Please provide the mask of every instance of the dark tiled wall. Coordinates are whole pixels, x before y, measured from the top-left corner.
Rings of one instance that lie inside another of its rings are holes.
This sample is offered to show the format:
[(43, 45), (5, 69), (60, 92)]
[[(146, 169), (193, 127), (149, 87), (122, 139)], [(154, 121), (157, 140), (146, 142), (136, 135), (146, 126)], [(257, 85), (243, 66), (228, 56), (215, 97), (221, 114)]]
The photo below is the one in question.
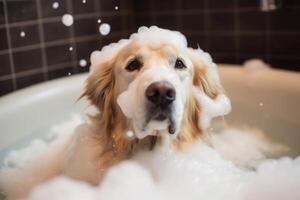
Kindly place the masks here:
[(163, 0), (152, 0), (148, 1), (140, 1), (136, 4), (137, 26), (142, 25), (150, 25), (154, 24), (167, 28), (180, 30), (187, 36), (190, 46), (197, 47), (198, 43), (201, 48), (209, 52), (217, 63), (243, 63), (246, 59), (253, 58), (260, 58), (269, 63), (276, 68), (280, 68), (292, 70), (300, 71), (300, 0), (281, 0), (280, 8), (274, 11), (268, 12), (262, 12), (260, 9), (260, 0)]
[[(109, 43), (129, 36), (133, 29), (134, 19), (132, 0), (102, 0), (104, 1), (95, 0), (77, 0), (0, 0), (0, 95), (34, 84), (44, 81), (60, 77), (88, 71), (89, 63), (84, 67), (79, 66), (79, 60), (84, 59), (89, 62), (89, 56), (92, 51), (101, 47)], [(102, 36), (99, 32), (99, 26), (98, 19), (101, 19), (102, 23), (109, 23), (111, 26), (111, 33), (106, 36)], [(67, 13), (74, 15), (74, 22), (72, 26), (68, 27), (64, 25), (61, 21), (62, 16)], [(58, 2), (59, 6), (56, 10), (52, 7), (54, 2)], [(25, 37), (21, 37), (21, 32), (25, 33)], [(119, 6), (117, 11), (114, 6)]]
[[(0, 95), (43, 81), (87, 71), (89, 63), (86, 67), (79, 66), (79, 61), (84, 58), (87, 62), (91, 52), (111, 42), (127, 37), (141, 25), (157, 25), (161, 27), (179, 30), (186, 35), (191, 46), (195, 47), (199, 44), (203, 49), (211, 53), (216, 62), (227, 63), (241, 63), (250, 58), (261, 58), (275, 67), (300, 71), (300, 0), (281, 0), (283, 4), (280, 9), (270, 12), (262, 12), (259, 8), (259, 0), (84, 0), (62, 0), (0, 0)], [(96, 21), (100, 18), (105, 23), (111, 24), (111, 33), (106, 36), (101, 36), (98, 31), (99, 25)], [(67, 13), (74, 15), (74, 24), (68, 28), (61, 23), (61, 16)], [(58, 9), (53, 9), (52, 4), (57, 1), (59, 5)], [(26, 37), (19, 36), (23, 30)], [(119, 9), (115, 10), (116, 5)]]

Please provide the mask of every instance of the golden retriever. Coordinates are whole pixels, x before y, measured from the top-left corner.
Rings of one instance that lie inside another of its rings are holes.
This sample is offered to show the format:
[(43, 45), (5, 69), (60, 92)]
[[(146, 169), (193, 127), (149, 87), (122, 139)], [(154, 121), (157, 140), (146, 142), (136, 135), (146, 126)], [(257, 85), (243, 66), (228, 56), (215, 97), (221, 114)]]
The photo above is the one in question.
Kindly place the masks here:
[[(55, 147), (55, 151), (41, 157), (38, 162), (42, 162), (40, 166), (48, 169), (41, 169), (37, 166), (21, 171), (17, 169), (19, 176), (14, 175), (16, 171), (10, 170), (1, 174), (3, 191), (12, 199), (24, 196), (35, 186), (41, 182), (60, 174), (65, 174), (73, 178), (86, 181), (92, 184), (98, 184), (103, 176), (111, 166), (131, 157), (138, 149), (145, 148), (150, 150), (159, 145), (180, 151), (201, 137), (208, 126), (210, 117), (226, 114), (230, 111), (230, 106), (225, 109), (217, 101), (224, 93), (220, 82), (216, 64), (212, 62), (211, 57), (200, 49), (188, 48), (186, 39), (181, 33), (163, 29), (154, 26), (149, 28), (143, 26), (127, 40), (123, 40), (105, 47), (100, 51), (93, 52), (91, 56), (91, 66), (85, 90), (80, 98), (87, 97), (98, 112), (90, 117), (91, 121), (78, 127), (74, 137), (58, 147)], [(204, 102), (216, 102), (219, 111), (207, 109), (212, 105)], [(15, 179), (9, 180), (12, 175)], [(52, 169), (46, 167), (51, 165)]]
[[(186, 38), (178, 32), (152, 27), (148, 28), (142, 27), (127, 40), (122, 40), (118, 42), (93, 53), (91, 57), (91, 67), (85, 90), (81, 97), (87, 97), (94, 106), (99, 110), (98, 114), (92, 117), (92, 125), (82, 127), (79, 135), (74, 142), (65, 165), (64, 172), (70, 176), (97, 184), (107, 169), (119, 162), (130, 157), (137, 149), (146, 147), (151, 150), (156, 145), (165, 145), (180, 150), (199, 138), (205, 130), (199, 123), (201, 116), (202, 106), (196, 96), (196, 88), (204, 92), (209, 98), (214, 99), (223, 92), (219, 79), (216, 65), (211, 60), (208, 54), (199, 49), (188, 48)], [(127, 94), (127, 99), (120, 99), (126, 90), (131, 87), (131, 91)], [(128, 130), (131, 136), (125, 135)], [(151, 124), (150, 131), (146, 130)]]

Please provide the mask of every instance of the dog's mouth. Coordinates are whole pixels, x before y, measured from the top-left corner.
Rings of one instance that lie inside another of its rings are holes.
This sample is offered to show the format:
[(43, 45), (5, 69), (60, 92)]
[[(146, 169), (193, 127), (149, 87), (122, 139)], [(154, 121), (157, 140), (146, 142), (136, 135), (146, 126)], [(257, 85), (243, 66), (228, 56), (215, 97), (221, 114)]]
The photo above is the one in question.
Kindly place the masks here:
[(166, 109), (150, 107), (148, 110), (148, 113), (146, 121), (146, 126), (152, 121), (164, 123), (167, 123), (167, 130), (169, 134), (173, 135), (176, 131), (175, 124), (172, 114), (172, 109), (170, 108), (166, 108)]

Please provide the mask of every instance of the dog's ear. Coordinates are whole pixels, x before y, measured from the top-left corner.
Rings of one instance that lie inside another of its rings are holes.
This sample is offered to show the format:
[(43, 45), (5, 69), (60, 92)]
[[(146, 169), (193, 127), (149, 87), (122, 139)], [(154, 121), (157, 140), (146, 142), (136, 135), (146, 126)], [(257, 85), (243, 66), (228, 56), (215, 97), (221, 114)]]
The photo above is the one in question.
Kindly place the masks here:
[(193, 66), (194, 70), (193, 77), (193, 83), (195, 87), (200, 89), (208, 96), (213, 99), (215, 99), (220, 93), (224, 93), (223, 87), (222, 86), (220, 82), (217, 66), (216, 64), (212, 62), (210, 55), (204, 52), (200, 49), (195, 49), (189, 48), (188, 51), (189, 58), (191, 59)]
[(128, 40), (122, 40), (117, 43), (113, 43), (108, 46), (103, 47), (101, 51), (94, 51), (91, 55), (91, 66), (88, 78), (86, 82), (86, 86), (84, 91), (80, 98), (87, 97), (95, 107), (99, 109), (102, 121), (105, 128), (107, 132), (111, 131), (115, 120), (116, 114), (116, 100), (114, 96), (115, 80), (114, 71), (116, 60), (119, 54), (122, 50), (128, 44)]
[(113, 64), (113, 60), (111, 60), (104, 63), (102, 63), (97, 66), (95, 66), (95, 68), (92, 73), (91, 71), (88, 78), (86, 82), (86, 86), (84, 91), (82, 95), (80, 96), (82, 97), (86, 96), (91, 102), (91, 103), (102, 111), (103, 111), (105, 106), (106, 102), (111, 100), (114, 84)]

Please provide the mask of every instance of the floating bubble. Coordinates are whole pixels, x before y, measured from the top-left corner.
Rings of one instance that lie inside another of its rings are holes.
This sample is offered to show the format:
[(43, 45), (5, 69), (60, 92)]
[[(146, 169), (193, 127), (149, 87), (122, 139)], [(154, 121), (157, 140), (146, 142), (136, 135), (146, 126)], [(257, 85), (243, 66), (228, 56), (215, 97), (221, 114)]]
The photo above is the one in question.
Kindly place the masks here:
[(69, 14), (64, 14), (66, 15), (63, 15), (62, 19), (62, 23), (66, 26), (71, 26), (72, 25), (74, 21), (73, 16)]
[(98, 23), (100, 24), (101, 23), (101, 19), (98, 19), (97, 22)]
[(71, 45), (69, 48), (69, 51), (73, 51), (73, 47)]
[(79, 62), (79, 64), (81, 67), (85, 67), (87, 65), (87, 61), (85, 59), (81, 59)]
[(105, 23), (101, 24), (99, 27), (99, 31), (101, 35), (108, 35), (110, 33), (111, 27), (109, 24)]
[(22, 37), (22, 38), (26, 36), (26, 33), (23, 31), (20, 32), (20, 37)]
[(52, 6), (53, 9), (57, 9), (59, 7), (59, 3), (58, 2), (54, 2), (52, 5)]
[(82, 3), (85, 4), (86, 2), (86, 0), (82, 0)]
[(69, 72), (68, 75), (69, 77), (71, 74), (71, 72)]
[(120, 8), (117, 6), (116, 5), (114, 9), (117, 10)]

